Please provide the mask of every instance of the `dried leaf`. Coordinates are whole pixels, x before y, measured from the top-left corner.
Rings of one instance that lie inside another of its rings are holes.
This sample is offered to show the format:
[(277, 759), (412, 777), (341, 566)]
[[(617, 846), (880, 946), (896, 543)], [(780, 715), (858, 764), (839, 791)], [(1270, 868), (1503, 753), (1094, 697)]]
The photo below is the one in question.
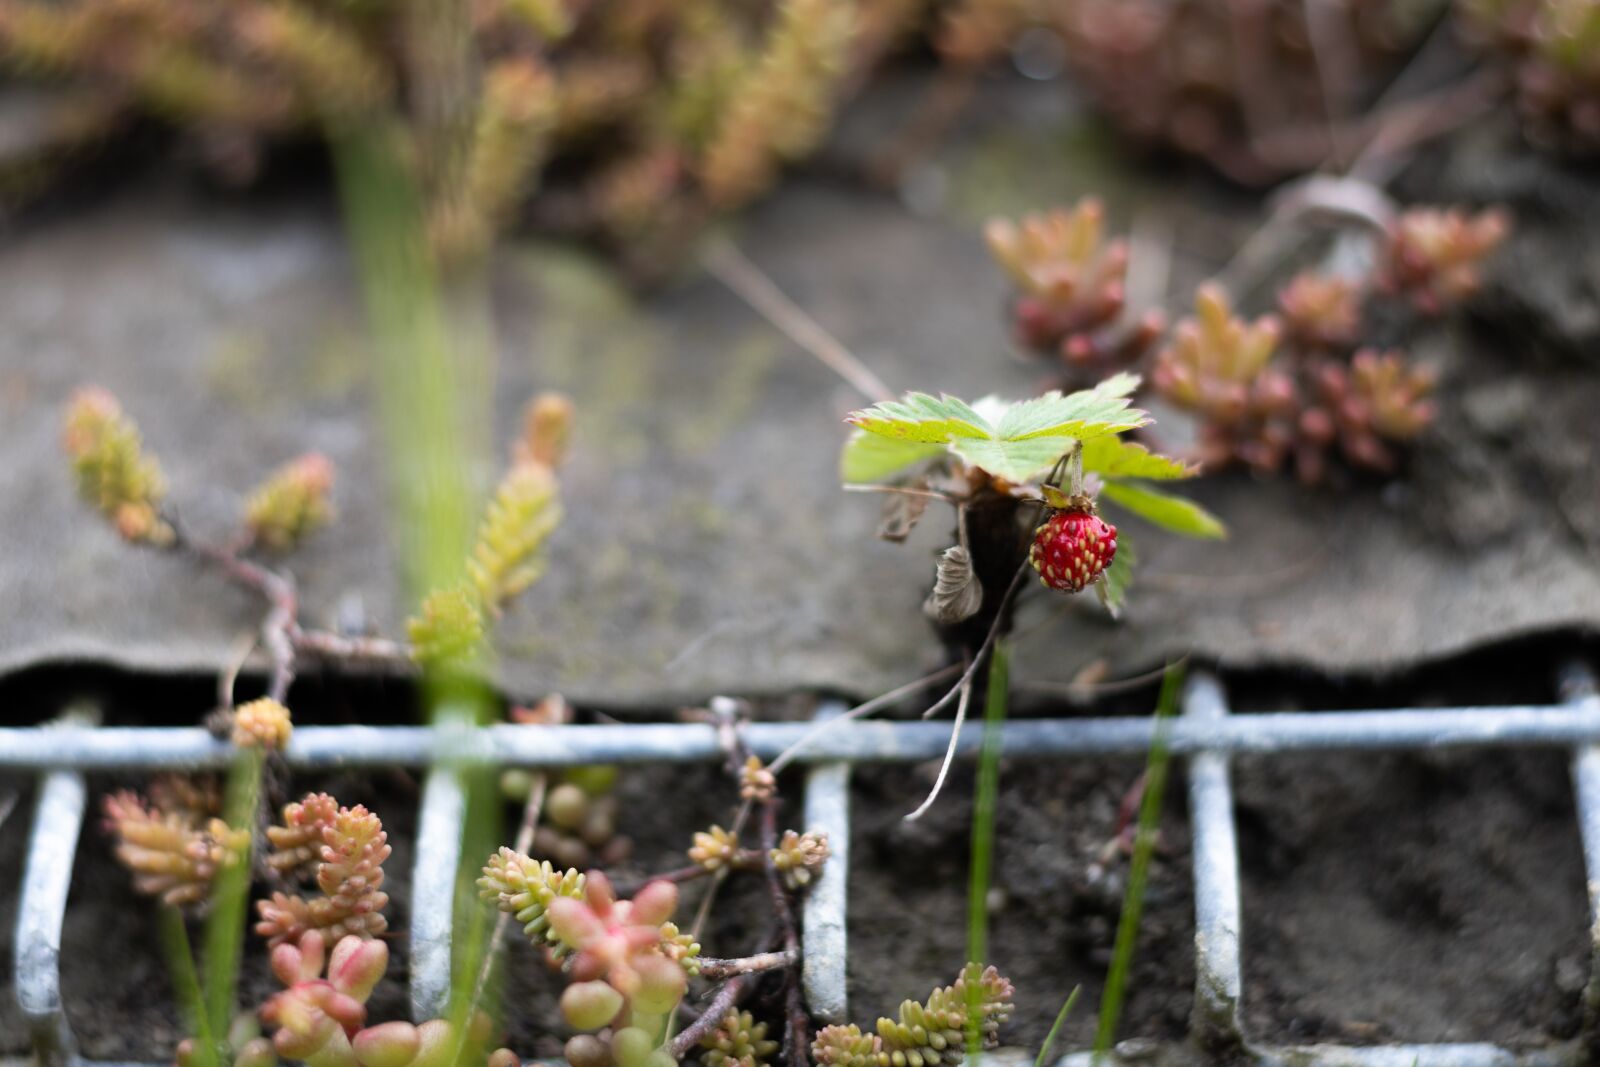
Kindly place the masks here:
[(955, 545), (945, 550), (938, 563), (934, 588), (924, 604), (924, 612), (937, 622), (948, 625), (961, 622), (977, 612), (983, 601), (983, 590), (974, 572), (970, 555), (965, 547)]
[[(908, 493), (892, 493), (887, 495), (882, 509), (880, 522), (876, 535), (880, 539), (894, 543), (903, 543), (909, 536), (926, 511), (931, 498), (925, 495)], [(923, 488), (919, 483), (914, 488)]]

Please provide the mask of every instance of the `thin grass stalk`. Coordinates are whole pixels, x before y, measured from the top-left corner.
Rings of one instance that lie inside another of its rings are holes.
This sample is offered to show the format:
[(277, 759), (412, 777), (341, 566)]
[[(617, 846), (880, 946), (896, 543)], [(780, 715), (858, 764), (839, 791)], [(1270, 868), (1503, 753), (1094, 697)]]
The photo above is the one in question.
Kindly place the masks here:
[(1169, 763), (1168, 732), (1177, 708), (1184, 673), (1180, 664), (1167, 668), (1156, 711), (1157, 724), (1148, 757), (1134, 848), (1110, 966), (1102, 999), (1094, 1048), (1096, 1062), (1111, 1048), (1120, 1016), (1141, 920), (1150, 863), (1153, 854)]
[[(967, 936), (969, 960), (980, 963), (986, 961), (988, 953), (988, 923), (987, 902), (992, 874), (995, 817), (998, 797), (1001, 730), (1007, 715), (1009, 698), (1009, 639), (998, 637), (991, 650), (986, 696), (983, 739), (978, 768), (971, 840)], [(968, 982), (967, 1053), (976, 1067), (982, 1044), (980, 1021), (981, 986), (976, 982)]]

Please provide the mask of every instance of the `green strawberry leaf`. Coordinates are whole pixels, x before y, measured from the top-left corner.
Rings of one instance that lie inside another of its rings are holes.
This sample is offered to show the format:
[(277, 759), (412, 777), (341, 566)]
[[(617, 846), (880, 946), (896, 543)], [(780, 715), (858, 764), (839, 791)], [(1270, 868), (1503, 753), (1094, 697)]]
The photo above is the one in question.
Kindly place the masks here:
[(1136, 428), (1149, 422), (1147, 412), (1131, 407), (1127, 394), (1140, 381), (1136, 375), (1119, 374), (1092, 389), (1064, 395), (1056, 391), (1011, 405), (998, 422), (993, 436), (1001, 440), (1016, 441), (1048, 436), (1086, 439)]
[(1084, 441), (1083, 464), (1085, 472), (1100, 474), (1108, 478), (1136, 478), (1158, 480), (1182, 479), (1191, 477), (1198, 473), (1198, 468), (1177, 459), (1150, 452), (1144, 445), (1124, 441), (1114, 435), (1104, 435)]
[(929, 443), (944, 443), (956, 438), (985, 438), (993, 436), (993, 429), (985, 418), (962, 400), (946, 395), (936, 398), (928, 394), (912, 392), (901, 400), (881, 402), (870, 408), (852, 413), (845, 421), (869, 433), (888, 438)]
[(1011, 482), (1022, 483), (1053, 466), (1070, 448), (1074, 439), (1070, 437), (1040, 437), (1020, 441), (964, 439), (950, 443), (950, 450), (970, 464)]
[(1154, 525), (1181, 535), (1199, 538), (1220, 539), (1226, 537), (1226, 528), (1219, 520), (1193, 501), (1130, 483), (1106, 480), (1102, 492), (1103, 496)]
[(914, 465), (945, 453), (946, 445), (884, 437), (858, 429), (847, 440), (840, 457), (840, 477), (847, 483), (870, 483), (883, 481)]
[[(956, 397), (912, 393), (898, 401), (884, 402), (851, 414), (846, 420), (865, 434), (909, 444), (944, 445), (969, 464), (1009, 481), (1021, 482), (1050, 467), (1068, 451), (1073, 440), (1099, 439), (1147, 424), (1147, 413), (1131, 406), (1127, 395), (1139, 384), (1137, 376), (1119, 373), (1093, 389), (1063, 395), (1058, 392), (1011, 404), (989, 396), (970, 406)], [(856, 436), (848, 444), (840, 465), (858, 480), (877, 480), (932, 454), (930, 449), (873, 450)], [(1153, 476), (1162, 476), (1169, 468), (1164, 464), (1144, 463)]]

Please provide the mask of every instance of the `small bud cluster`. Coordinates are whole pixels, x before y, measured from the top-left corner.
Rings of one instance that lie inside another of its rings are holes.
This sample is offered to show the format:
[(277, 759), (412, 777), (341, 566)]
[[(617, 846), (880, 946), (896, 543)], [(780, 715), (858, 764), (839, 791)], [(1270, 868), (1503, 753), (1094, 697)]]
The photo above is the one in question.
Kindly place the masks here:
[(763, 765), (758, 756), (750, 755), (740, 769), (739, 780), (739, 794), (741, 799), (749, 801), (769, 801), (776, 795), (777, 783), (775, 775)]
[(292, 733), (291, 715), (288, 709), (276, 700), (261, 698), (238, 707), (234, 712), (231, 740), (236, 747), (259, 749), (266, 752), (281, 752), (287, 747)]
[(713, 825), (709, 830), (696, 832), (693, 837), (693, 843), (687, 854), (691, 862), (710, 872), (733, 868), (738, 862), (740, 851), (738, 836), (718, 825)]
[(959, 1064), (965, 1058), (967, 1028), (974, 1014), (984, 1048), (997, 1046), (999, 1027), (1012, 1012), (1013, 986), (991, 966), (986, 969), (970, 962), (954, 984), (934, 990), (926, 1002), (903, 1001), (896, 1019), (879, 1018), (875, 1034), (865, 1034), (855, 1025), (831, 1025), (818, 1032), (812, 1046), (813, 1059), (825, 1067), (930, 1067)]
[[(268, 862), (277, 869), (297, 870), (306, 845), (305, 832), (311, 825), (320, 825), (322, 844), (315, 882), (322, 895), (311, 899), (278, 891), (257, 904), (260, 920), (254, 929), (274, 946), (299, 941), (309, 931), (320, 931), (335, 940), (350, 935), (360, 938), (377, 937), (388, 928), (382, 910), (387, 904), (382, 865), (391, 852), (380, 819), (361, 805), (339, 809), (328, 822), (321, 821), (327, 813), (328, 798), (316, 793), (285, 809), (283, 833), (269, 836), (276, 854)], [(277, 853), (279, 840), (288, 846), (287, 852)]]
[(767, 1023), (757, 1023), (749, 1011), (731, 1011), (700, 1042), (702, 1067), (768, 1067), (771, 1057), (778, 1051), (779, 1043), (766, 1037), (768, 1030)]
[(1150, 312), (1131, 324), (1123, 323), (1128, 247), (1124, 240), (1103, 241), (1104, 210), (1098, 199), (1084, 198), (1072, 209), (1024, 217), (1018, 224), (1004, 219), (990, 220), (985, 233), (992, 254), (1018, 288), (1012, 311), (1016, 338), (1028, 348), (1059, 360), (1072, 378), (1094, 382), (1139, 360), (1162, 332), (1165, 322), (1159, 312)]
[(308, 534), (329, 522), (333, 515), (330, 499), (334, 478), (334, 467), (327, 457), (317, 453), (307, 453), (284, 465), (251, 493), (245, 504), (245, 523), (255, 543), (274, 551), (283, 551), (294, 547)]
[(831, 855), (826, 834), (808, 831), (802, 834), (792, 830), (785, 830), (777, 846), (769, 854), (770, 859), (786, 886), (793, 891), (807, 887)]
[(826, 834), (812, 831), (802, 833), (792, 830), (784, 831), (776, 846), (764, 855), (760, 851), (742, 849), (736, 834), (715, 825), (707, 831), (696, 832), (687, 856), (692, 863), (712, 873), (724, 870), (760, 870), (768, 859), (790, 890), (799, 890), (809, 885), (831, 855)]
[[(347, 936), (333, 942), (331, 954), (326, 948), (329, 938), (313, 929), (294, 941), (277, 945), (270, 956), (273, 973), (285, 987), (260, 1008), (261, 1022), (274, 1029), (270, 1050), (283, 1058), (324, 1067), (443, 1067), (482, 1056), (491, 1025), (485, 1015), (474, 1018), (463, 1035), (455, 1023), (440, 1018), (415, 1025), (400, 1020), (367, 1026), (367, 1000), (387, 971), (388, 949), (383, 941)], [(274, 1062), (252, 1041), (234, 1067), (256, 1067)], [(506, 1065), (521, 1062), (508, 1050), (500, 1049), (487, 1058), (489, 1064)]]
[(69, 457), (80, 496), (112, 522), (118, 534), (128, 541), (164, 545), (172, 542), (175, 533), (158, 512), (167, 487), (157, 460), (145, 455), (138, 427), (123, 412), (116, 398), (104, 389), (92, 386), (76, 390), (68, 404), (64, 422), (63, 445)]
[(250, 830), (230, 828), (218, 815), (222, 802), (215, 790), (176, 779), (160, 779), (150, 787), (148, 799), (126, 789), (107, 796), (103, 804), (107, 830), (117, 838), (115, 857), (133, 873), (135, 890), (174, 906), (196, 906), (207, 901), (212, 883), (222, 869), (240, 862), (249, 850)]

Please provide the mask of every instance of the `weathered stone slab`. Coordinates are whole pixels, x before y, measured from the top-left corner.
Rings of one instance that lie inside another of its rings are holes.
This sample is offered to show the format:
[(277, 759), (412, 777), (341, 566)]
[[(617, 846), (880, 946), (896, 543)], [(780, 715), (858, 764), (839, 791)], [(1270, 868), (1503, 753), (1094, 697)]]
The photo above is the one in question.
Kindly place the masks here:
[[(918, 611), (949, 523), (934, 515), (905, 547), (872, 541), (878, 501), (839, 492), (834, 471), (843, 415), (861, 399), (706, 277), (638, 303), (581, 255), (523, 241), (501, 255), (493, 279), (499, 338), (498, 437), (510, 436), (522, 400), (537, 387), (570, 391), (580, 412), (574, 457), (565, 475), (568, 519), (554, 541), (552, 570), (502, 627), (503, 679), (519, 693), (559, 688), (577, 700), (643, 705), (728, 691), (754, 693), (823, 688), (867, 695), (924, 672), (940, 655)], [(57, 443), (60, 405), (75, 384), (96, 380), (119, 394), (166, 465), (183, 519), (201, 531), (224, 531), (248, 487), (298, 450), (320, 448), (338, 464), (340, 521), (291, 559), (311, 623), (328, 625), (355, 600), (384, 632), (398, 632), (408, 607), (400, 593), (359, 303), (332, 206), (302, 201), (219, 202), (174, 189), (144, 187), (12, 238), (0, 252), (0, 539), (0, 670), (88, 659), (163, 671), (216, 670), (258, 616), (249, 597), (180, 561), (123, 547), (75, 502)], [(1108, 623), (1092, 603), (1035, 598), (1024, 611), (1021, 672), (1062, 680), (1100, 656), (1117, 672), (1139, 670), (1182, 650), (1239, 664), (1294, 663), (1335, 670), (1385, 670), (1530, 630), (1600, 627), (1600, 512), (1593, 458), (1600, 453), (1599, 385), (1581, 364), (1478, 326), (1428, 338), (1446, 373), (1443, 426), (1404, 484), (1318, 492), (1230, 475), (1195, 489), (1235, 530), (1226, 545), (1181, 543), (1126, 523), (1144, 566), (1124, 623)], [(972, 394), (1028, 391), (1034, 372), (1004, 357), (1002, 283), (977, 238), (978, 210), (1028, 207), (1109, 182), (1120, 205), (1151, 185), (1118, 178), (1069, 114), (1027, 136), (984, 133), (964, 141), (932, 177), (938, 213), (920, 218), (888, 199), (819, 179), (798, 179), (746, 220), (739, 241), (796, 300), (897, 387)], [(1179, 219), (1179, 276), (1227, 253), (1194, 208)], [(1089, 151), (1095, 168), (1047, 170)], [(1527, 230), (1548, 242), (1561, 217)]]

